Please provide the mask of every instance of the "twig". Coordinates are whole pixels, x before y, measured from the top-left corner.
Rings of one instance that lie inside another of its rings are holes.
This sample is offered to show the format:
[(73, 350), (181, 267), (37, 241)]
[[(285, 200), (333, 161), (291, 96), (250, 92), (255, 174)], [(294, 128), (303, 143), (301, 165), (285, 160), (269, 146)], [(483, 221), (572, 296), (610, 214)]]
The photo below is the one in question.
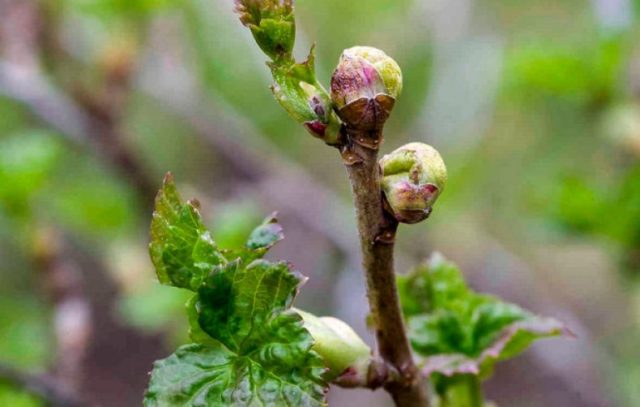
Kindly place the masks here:
[[(393, 263), (394, 237), (397, 224), (387, 218), (383, 209), (383, 200), (380, 188), (380, 173), (376, 150), (363, 147), (354, 143), (351, 150), (363, 161), (350, 165), (346, 165), (352, 187), (363, 259), (363, 265), (366, 275), (368, 297), (375, 328), (379, 351), (382, 358), (388, 362), (400, 372), (403, 380), (389, 383), (385, 387), (392, 395), (397, 406), (428, 406), (427, 394), (412, 358), (411, 350), (405, 329), (398, 297)], [(359, 138), (358, 134), (350, 134), (351, 138)]]

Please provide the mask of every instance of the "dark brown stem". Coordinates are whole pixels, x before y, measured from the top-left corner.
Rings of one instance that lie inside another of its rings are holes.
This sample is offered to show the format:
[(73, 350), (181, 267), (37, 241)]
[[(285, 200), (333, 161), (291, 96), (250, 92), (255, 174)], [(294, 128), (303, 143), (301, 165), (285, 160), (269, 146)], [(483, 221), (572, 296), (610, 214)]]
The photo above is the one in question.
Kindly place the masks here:
[[(370, 149), (351, 142), (349, 150), (360, 158), (359, 162), (346, 165), (352, 187), (363, 259), (363, 266), (366, 276), (368, 298), (374, 323), (380, 356), (400, 372), (402, 380), (391, 382), (385, 386), (398, 406), (425, 406), (429, 405), (427, 394), (413, 360), (402, 316), (397, 292), (393, 262), (394, 243), (393, 238), (397, 224), (385, 215), (380, 187), (380, 175), (377, 150)], [(358, 139), (358, 133), (348, 135), (349, 140)]]

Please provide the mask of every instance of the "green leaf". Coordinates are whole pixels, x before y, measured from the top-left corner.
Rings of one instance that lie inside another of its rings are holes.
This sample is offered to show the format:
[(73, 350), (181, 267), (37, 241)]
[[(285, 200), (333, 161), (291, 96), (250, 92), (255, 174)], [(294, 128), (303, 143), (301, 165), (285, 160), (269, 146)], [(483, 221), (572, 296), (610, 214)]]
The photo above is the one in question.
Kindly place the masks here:
[(260, 226), (253, 230), (246, 244), (247, 248), (251, 250), (267, 250), (274, 246), (275, 244), (284, 239), (283, 229), (277, 220), (277, 214), (275, 213), (266, 218)]
[(295, 40), (295, 20), (293, 10), (292, 0), (235, 0), (237, 14), (239, 14), (241, 22), (250, 29), (256, 42), (259, 46), (268, 56), (274, 60), (281, 59), (290, 59)]
[(55, 135), (40, 130), (26, 130), (12, 135), (8, 137), (0, 139), (0, 191), (0, 206), (5, 207), (10, 214), (17, 215), (24, 214), (29, 211), (28, 204), (31, 198), (39, 192), (53, 176), (53, 171), (60, 164), (63, 148), (56, 142)]
[(291, 379), (284, 380), (250, 358), (236, 355), (220, 344), (216, 348), (197, 344), (182, 346), (171, 356), (155, 363), (151, 378), (151, 383), (145, 398), (144, 405), (148, 407), (157, 406), (167, 407), (172, 406), (256, 406), (260, 405), (275, 406), (323, 406), (323, 386), (303, 383), (291, 372)]
[(514, 357), (523, 351), (535, 340), (545, 337), (570, 334), (563, 324), (553, 319), (539, 317), (515, 305), (503, 302), (495, 297), (476, 293), (468, 288), (459, 269), (439, 255), (434, 255), (429, 263), (420, 266), (407, 275), (398, 277), (399, 292), (409, 331), (410, 340), (415, 351), (424, 357), (424, 369), (427, 374), (437, 373), (446, 376), (461, 374), (477, 374), (484, 378), (490, 374), (496, 362)]
[(272, 91), (277, 101), (289, 114), (293, 119), (302, 124), (312, 135), (321, 139), (330, 144), (334, 144), (338, 141), (341, 122), (333, 109), (331, 100), (329, 95), (322, 85), (317, 81), (315, 71), (315, 46), (313, 46), (306, 60), (300, 63), (292, 61), (284, 62), (280, 61), (269, 63), (275, 83), (272, 87)]
[(17, 388), (8, 384), (0, 382), (0, 405), (4, 406), (19, 407), (38, 407), (46, 405), (35, 396), (22, 389)]
[(198, 405), (256, 405), (260, 404), (317, 406), (324, 405), (325, 383), (323, 377), (326, 369), (321, 358), (311, 350), (314, 340), (302, 324), (301, 316), (289, 309), (303, 279), (298, 274), (292, 273), (288, 264), (258, 260), (245, 267), (240, 260), (218, 267), (206, 278), (195, 297), (188, 305), (192, 339), (201, 343), (180, 348), (176, 354), (156, 364), (144, 403), (149, 406)]
[(227, 249), (221, 251), (228, 260), (238, 260), (243, 263), (248, 264), (254, 260), (262, 258), (268, 251), (272, 247), (277, 243), (284, 238), (283, 230), (276, 217), (276, 213), (273, 213), (265, 219), (261, 225), (254, 229), (243, 247), (239, 249)]
[(218, 250), (210, 234), (204, 225), (198, 211), (198, 202), (193, 200), (183, 205), (172, 176), (169, 172), (165, 177), (163, 185), (157, 197), (151, 227), (150, 255), (160, 282), (165, 284), (187, 289), (196, 290), (203, 279), (215, 266), (226, 263), (226, 259)]
[(156, 201), (156, 210), (152, 219), (150, 254), (161, 282), (197, 292), (187, 303), (190, 337), (196, 344), (184, 346), (169, 358), (156, 362), (144, 403), (148, 406), (173, 406), (282, 405), (321, 406), (325, 404), (325, 366), (321, 357), (311, 349), (314, 343), (310, 333), (304, 328), (301, 316), (290, 308), (304, 278), (283, 262), (275, 263), (260, 259), (273, 245), (283, 238), (282, 230), (273, 214), (252, 232), (244, 248), (225, 252), (231, 262), (218, 250), (201, 220), (194, 202), (182, 203), (171, 175), (167, 176)]

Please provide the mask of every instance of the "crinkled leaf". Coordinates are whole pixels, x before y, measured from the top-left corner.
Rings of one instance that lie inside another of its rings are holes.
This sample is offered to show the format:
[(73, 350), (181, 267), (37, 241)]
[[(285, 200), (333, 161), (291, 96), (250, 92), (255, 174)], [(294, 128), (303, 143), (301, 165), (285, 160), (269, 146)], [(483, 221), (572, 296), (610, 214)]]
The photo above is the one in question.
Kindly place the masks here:
[(302, 280), (300, 276), (291, 272), (287, 263), (274, 263), (258, 260), (245, 267), (239, 260), (217, 267), (207, 278), (192, 301), (188, 305), (192, 339), (200, 344), (181, 348), (176, 354), (156, 364), (145, 401), (147, 405), (257, 405), (261, 404), (323, 406), (325, 385), (323, 375), (326, 370), (321, 358), (311, 350), (313, 339), (304, 327), (300, 316), (289, 309)]
[(168, 175), (157, 199), (152, 225), (152, 239), (150, 252), (160, 280), (165, 283), (197, 292), (187, 304), (191, 338), (196, 344), (183, 347), (170, 357), (156, 363), (145, 400), (147, 406), (289, 405), (316, 406), (324, 405), (326, 383), (323, 377), (326, 369), (320, 356), (312, 351), (313, 339), (303, 325), (301, 317), (290, 308), (304, 277), (292, 271), (287, 263), (274, 263), (259, 259), (284, 236), (274, 216), (269, 217), (253, 231), (244, 248), (226, 251), (227, 258), (219, 251), (204, 226), (193, 202), (182, 204), (172, 178)]
[[(227, 348), (243, 354), (252, 352), (266, 343), (277, 346), (272, 353), (283, 355), (290, 352), (289, 347), (295, 354), (300, 343), (290, 342), (285, 339), (297, 337), (296, 330), (301, 329), (298, 316), (287, 312), (297, 292), (298, 286), (302, 281), (300, 276), (291, 272), (287, 263), (273, 263), (263, 260), (258, 260), (243, 268), (240, 262), (236, 261), (219, 268), (208, 277), (198, 292), (198, 300), (195, 305), (198, 315), (198, 321), (200, 328), (211, 337), (223, 343)], [(283, 336), (284, 331), (290, 331)]]
[(207, 346), (199, 344), (192, 344), (181, 347), (171, 356), (155, 363), (151, 378), (150, 385), (143, 404), (148, 407), (191, 406), (278, 406), (282, 405), (299, 406), (322, 406), (324, 395), (323, 385), (301, 379), (293, 372), (286, 378), (274, 373), (249, 357), (235, 354), (220, 344), (216, 346)]
[(539, 317), (515, 305), (503, 302), (495, 297), (475, 293), (467, 286), (459, 269), (439, 255), (435, 255), (429, 263), (420, 266), (407, 275), (398, 277), (398, 284), (403, 308), (407, 321), (411, 343), (415, 351), (425, 357), (424, 369), (428, 374), (437, 373), (447, 376), (459, 374), (477, 374), (484, 376), (490, 374), (495, 363), (515, 356), (523, 351), (536, 339), (569, 333), (562, 323), (553, 319)]
[(204, 225), (198, 210), (196, 201), (182, 202), (171, 174), (167, 174), (164, 180), (163, 187), (157, 195), (151, 228), (150, 256), (155, 267), (157, 275), (161, 283), (178, 287), (196, 290), (202, 279), (216, 266), (227, 262), (218, 250), (210, 234)]

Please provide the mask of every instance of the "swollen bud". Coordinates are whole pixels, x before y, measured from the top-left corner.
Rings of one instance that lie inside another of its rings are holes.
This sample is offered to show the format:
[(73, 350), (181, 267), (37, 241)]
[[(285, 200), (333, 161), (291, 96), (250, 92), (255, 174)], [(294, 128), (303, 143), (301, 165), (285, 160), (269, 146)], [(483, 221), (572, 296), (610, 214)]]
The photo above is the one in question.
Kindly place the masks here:
[(386, 208), (399, 222), (411, 224), (420, 222), (428, 217), (432, 211), (432, 207), (445, 186), (447, 178), (447, 171), (444, 163), (439, 153), (432, 147), (426, 144), (417, 142), (408, 144), (382, 157), (379, 163), (382, 171), (382, 178), (381, 185), (384, 195)]
[(394, 106), (396, 98), (400, 95), (402, 88), (402, 74), (400, 68), (396, 62), (382, 51), (375, 48), (358, 46), (345, 50), (342, 54), (337, 67), (331, 79), (331, 97), (340, 117), (348, 127), (362, 131), (377, 131), (382, 129)]
[(273, 60), (286, 59), (291, 59), (291, 54), (295, 40), (295, 20), (293, 10), (292, 0), (235, 0), (235, 11), (239, 14), (241, 22), (250, 29), (256, 42), (263, 51)]
[(327, 380), (331, 381), (344, 374), (349, 375), (350, 379), (361, 383), (367, 383), (370, 365), (372, 359), (370, 347), (357, 335), (349, 325), (338, 319), (331, 317), (318, 317), (312, 314), (296, 309), (303, 319), (304, 326), (309, 332), (314, 340), (313, 350), (321, 356), (329, 369)]

